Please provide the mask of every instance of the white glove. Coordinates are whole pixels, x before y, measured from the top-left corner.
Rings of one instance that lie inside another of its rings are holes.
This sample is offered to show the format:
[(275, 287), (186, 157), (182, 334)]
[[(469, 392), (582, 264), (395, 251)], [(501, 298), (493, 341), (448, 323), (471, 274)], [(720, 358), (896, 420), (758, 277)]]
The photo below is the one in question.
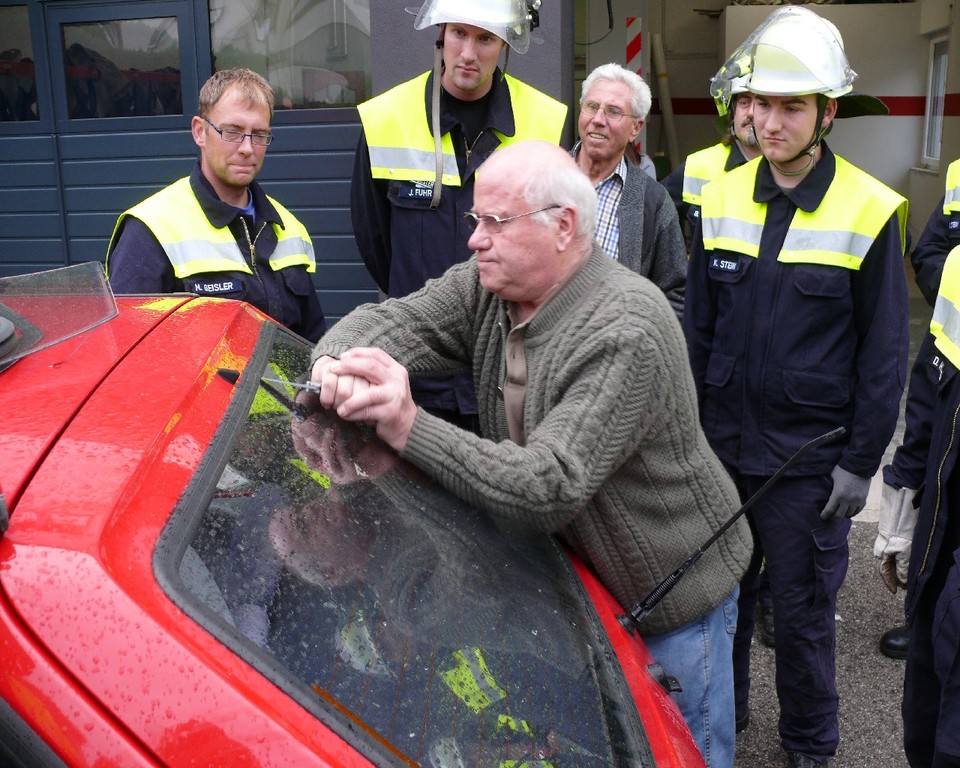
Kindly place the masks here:
[(874, 546), (874, 555), (880, 560), (879, 567), (880, 576), (891, 593), (896, 594), (898, 588), (906, 589), (908, 568), (913, 534), (918, 518), (918, 510), (912, 505), (917, 490), (903, 488), (898, 490), (884, 482), (882, 490), (877, 539)]

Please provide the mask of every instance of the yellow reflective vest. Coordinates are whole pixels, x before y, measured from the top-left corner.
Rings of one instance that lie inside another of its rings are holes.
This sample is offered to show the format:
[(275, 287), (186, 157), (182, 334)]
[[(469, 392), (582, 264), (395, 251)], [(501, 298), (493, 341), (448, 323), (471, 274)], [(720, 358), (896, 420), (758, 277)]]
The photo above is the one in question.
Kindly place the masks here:
[[(400, 181), (434, 182), (436, 174), (435, 145), (426, 112), (425, 89), (430, 72), (426, 72), (358, 106), (368, 147), (373, 178)], [(509, 90), (516, 131), (512, 137), (495, 131), (502, 147), (523, 140), (537, 139), (559, 144), (566, 113), (566, 106), (543, 93), (506, 74), (505, 81)], [(442, 136), (441, 145), (443, 160), (442, 185), (460, 187), (461, 181), (451, 137), (449, 132)]]
[(943, 208), (944, 215), (960, 212), (960, 160), (956, 160), (949, 165), (946, 176), (945, 193)]
[[(840, 157), (835, 155), (836, 170), (834, 179), (817, 209), (811, 213), (798, 209), (794, 215), (778, 258), (780, 262), (818, 264), (858, 270), (875, 239), (895, 211), (898, 216), (902, 249), (904, 243), (908, 204), (906, 199)], [(726, 250), (757, 258), (766, 216), (766, 204), (754, 202), (753, 196), (760, 157), (724, 175), (723, 181), (705, 186), (703, 194), (702, 212), (703, 242), (706, 250)]]
[(684, 164), (684, 173), (682, 195), (683, 201), (689, 204), (700, 206), (702, 202), (702, 189), (709, 182), (723, 175), (726, 171), (726, 165), (731, 151), (729, 146), (720, 143), (689, 155)]
[[(182, 279), (195, 275), (214, 272), (242, 272), (253, 275), (251, 267), (241, 251), (229, 227), (217, 228), (210, 223), (191, 188), (188, 176), (177, 181), (121, 214), (114, 229), (107, 253), (112, 252), (121, 224), (127, 216), (133, 216), (147, 225), (159, 242), (173, 266), (175, 277)], [(297, 218), (275, 200), (267, 197), (280, 216), (283, 226), (273, 224), (277, 239), (277, 246), (269, 258), (269, 264), (274, 271), (293, 266), (305, 266), (307, 273), (316, 271), (316, 262), (311, 239), (306, 229)]]
[(949, 253), (945, 262), (937, 298), (935, 304), (930, 326), (935, 345), (954, 366), (960, 369), (960, 246), (957, 246)]

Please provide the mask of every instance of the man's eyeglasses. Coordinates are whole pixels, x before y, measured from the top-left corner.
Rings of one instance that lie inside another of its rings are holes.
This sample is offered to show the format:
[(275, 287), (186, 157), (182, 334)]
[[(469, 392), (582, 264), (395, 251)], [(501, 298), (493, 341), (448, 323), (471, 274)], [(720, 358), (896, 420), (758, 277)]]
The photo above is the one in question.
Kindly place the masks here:
[(245, 133), (239, 130), (231, 128), (220, 128), (205, 117), (203, 119), (220, 135), (221, 140), (231, 143), (242, 144), (246, 137), (250, 137), (252, 144), (259, 146), (266, 146), (270, 145), (273, 139), (273, 135), (269, 133)]
[(596, 113), (602, 109), (610, 123), (617, 123), (624, 117), (633, 118), (637, 116), (625, 112), (619, 108), (614, 106), (602, 106), (597, 103), (592, 101), (587, 101), (581, 105), (581, 111), (591, 116), (596, 115)]
[(504, 224), (511, 221), (546, 211), (564, 207), (558, 204), (554, 204), (543, 208), (503, 218), (493, 214), (478, 214), (474, 212), (464, 212), (464, 218), (471, 230), (475, 230), (481, 222), (485, 224), (487, 231), (491, 234), (499, 234)]

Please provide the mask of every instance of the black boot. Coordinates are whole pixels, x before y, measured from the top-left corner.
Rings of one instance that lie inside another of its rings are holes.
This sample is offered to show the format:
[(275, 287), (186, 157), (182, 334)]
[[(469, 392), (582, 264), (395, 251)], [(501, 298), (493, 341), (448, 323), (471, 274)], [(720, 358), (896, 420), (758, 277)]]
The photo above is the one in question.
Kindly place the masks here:
[(882, 654), (890, 658), (900, 660), (906, 659), (910, 632), (908, 626), (902, 625), (893, 628), (885, 632), (882, 636), (879, 642), (879, 647)]
[(797, 753), (788, 753), (787, 758), (787, 762), (788, 768), (821, 768), (830, 764), (829, 759), (821, 761), (816, 760), (808, 756)]
[(735, 730), (737, 734), (743, 732), (749, 726), (750, 720), (750, 716), (748, 712), (741, 717), (737, 717), (735, 723)]

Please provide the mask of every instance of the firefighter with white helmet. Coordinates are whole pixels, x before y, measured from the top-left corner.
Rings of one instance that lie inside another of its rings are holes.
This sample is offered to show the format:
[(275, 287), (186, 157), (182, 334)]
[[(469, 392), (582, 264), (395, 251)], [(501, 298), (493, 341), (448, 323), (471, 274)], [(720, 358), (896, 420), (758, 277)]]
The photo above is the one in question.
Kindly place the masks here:
[[(749, 718), (749, 658), (761, 561), (764, 556), (774, 605), (780, 740), (791, 766), (824, 766), (834, 756), (839, 739), (835, 677), (835, 601), (847, 569), (849, 519), (863, 508), (871, 481), (895, 430), (906, 373), (908, 314), (903, 254), (907, 200), (836, 154), (823, 141), (836, 117), (871, 113), (872, 98), (852, 95), (854, 77), (837, 28), (805, 7), (775, 10), (742, 46), (749, 74), (745, 84), (753, 95), (754, 130), (763, 155), (703, 187), (700, 227), (692, 244), (684, 324), (705, 432), (747, 499), (805, 442), (834, 427), (846, 427), (846, 439), (812, 450), (747, 513), (755, 535), (755, 558), (741, 585), (734, 663), (738, 725)], [(727, 83), (715, 82), (715, 96), (743, 72), (731, 72)]]
[(681, 222), (686, 227), (688, 241), (699, 221), (702, 187), (710, 181), (760, 155), (760, 151), (754, 134), (752, 113), (753, 97), (746, 87), (750, 57), (738, 48), (719, 70), (712, 83), (725, 74), (723, 93), (714, 93), (718, 114), (715, 124), (721, 135), (721, 142), (691, 154), (662, 181), (677, 208)]
[[(472, 209), (475, 174), (483, 161), (498, 149), (521, 140), (542, 139), (558, 145), (566, 119), (566, 106), (506, 73), (498, 66), (504, 51), (526, 52), (538, 15), (540, 0), (426, 0), (416, 14), (415, 29), (439, 26), (434, 68), (377, 96), (358, 107), (363, 128), (356, 155), (351, 192), (351, 214), (357, 245), (366, 267), (383, 293), (392, 298), (409, 294), (472, 254), (467, 245), (471, 230), (463, 215)], [(467, 429), (477, 429), (477, 405), (470, 375), (439, 379), (417, 379), (411, 383), (418, 405)]]
[(532, 11), (528, 9), (526, 0), (428, 0), (419, 9), (414, 25), (416, 30), (447, 23), (463, 23), (483, 28), (500, 38), (519, 54), (526, 53), (530, 42)]

